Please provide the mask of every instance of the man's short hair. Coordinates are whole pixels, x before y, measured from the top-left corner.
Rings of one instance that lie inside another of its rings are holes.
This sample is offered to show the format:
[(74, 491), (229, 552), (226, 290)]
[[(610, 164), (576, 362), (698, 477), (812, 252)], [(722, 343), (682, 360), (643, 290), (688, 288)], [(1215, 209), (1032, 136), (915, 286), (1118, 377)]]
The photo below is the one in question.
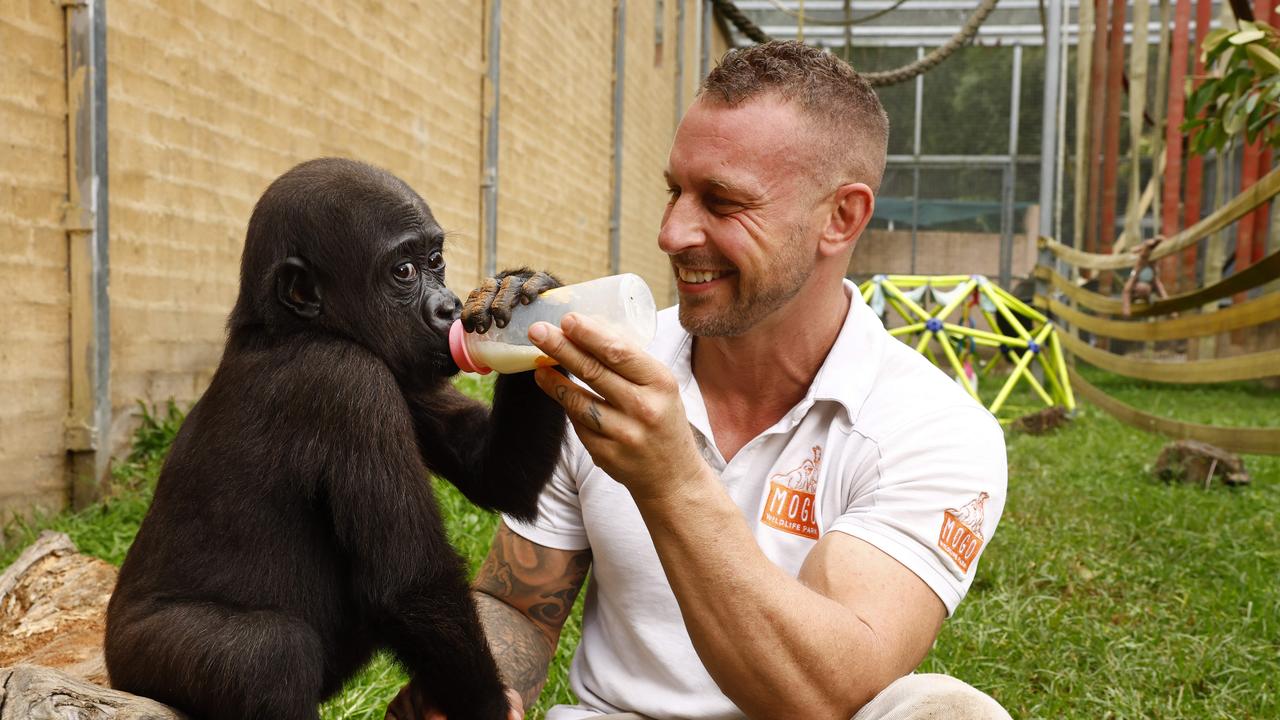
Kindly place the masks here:
[(863, 182), (878, 191), (885, 167), (889, 126), (888, 118), (874, 90), (849, 64), (832, 54), (796, 41), (774, 41), (759, 45), (730, 50), (704, 80), (699, 91), (699, 98), (711, 98), (733, 106), (770, 94), (795, 104), (814, 124), (817, 129), (831, 136), (828, 170), (838, 182)]

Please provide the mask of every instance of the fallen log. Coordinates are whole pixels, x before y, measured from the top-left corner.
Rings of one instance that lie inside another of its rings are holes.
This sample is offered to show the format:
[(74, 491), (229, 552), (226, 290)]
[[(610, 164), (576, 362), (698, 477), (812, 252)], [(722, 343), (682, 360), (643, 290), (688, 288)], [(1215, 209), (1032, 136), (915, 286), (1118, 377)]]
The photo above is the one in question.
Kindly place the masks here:
[(14, 667), (0, 668), (0, 720), (185, 720), (185, 716), (158, 702), (92, 684), (53, 669), (30, 665), (19, 665)]

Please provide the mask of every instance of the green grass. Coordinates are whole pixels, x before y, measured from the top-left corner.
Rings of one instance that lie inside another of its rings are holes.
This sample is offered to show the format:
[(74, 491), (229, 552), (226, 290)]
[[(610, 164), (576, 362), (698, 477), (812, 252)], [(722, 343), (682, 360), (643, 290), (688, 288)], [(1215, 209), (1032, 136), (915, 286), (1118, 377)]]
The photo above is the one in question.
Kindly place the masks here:
[[(1128, 428), (1087, 404), (1069, 428), (1047, 437), (1010, 436), (1010, 493), (1007, 508), (968, 597), (949, 622), (922, 670), (952, 673), (990, 692), (1017, 717), (1214, 718), (1280, 718), (1280, 457), (1245, 456), (1254, 484), (1241, 488), (1170, 485), (1152, 479), (1150, 469), (1165, 439)], [(1233, 426), (1280, 427), (1280, 393), (1248, 382), (1219, 386), (1175, 386), (1141, 383), (1083, 367), (1085, 377), (1105, 391), (1141, 409), (1184, 420)]]
[[(1126, 427), (1086, 404), (1070, 426), (1047, 437), (1009, 436), (1010, 498), (1001, 526), (983, 559), (972, 591), (945, 628), (922, 670), (951, 673), (993, 694), (1017, 717), (1144, 718), (1280, 718), (1280, 457), (1245, 456), (1254, 484), (1239, 488), (1168, 485), (1153, 479), (1149, 470), (1164, 440)], [(12, 525), (0, 565), (7, 564), (43, 526), (64, 530), (87, 552), (119, 564), (146, 507), (159, 463), (180, 417), (169, 411), (150, 415), (137, 438), (134, 455), (116, 472), (117, 495), (93, 509)], [(1184, 420), (1233, 426), (1280, 427), (1280, 393), (1252, 383), (1206, 386), (1149, 385), (1084, 368), (1085, 377), (1105, 391), (1144, 410)], [(396, 664), (380, 657), (324, 708), (324, 718), (378, 718), (405, 678)], [(485, 555), (497, 518), (474, 508), (447, 484), (436, 482), (452, 540), (476, 568)], [(567, 686), (568, 659), (580, 633), (576, 612), (562, 640), (546, 691), (530, 717), (541, 718), (549, 705), (573, 700)], [(1035, 399), (1024, 389), (1011, 398), (1012, 407), (1035, 409)], [(465, 380), (464, 391), (487, 398), (491, 385)]]

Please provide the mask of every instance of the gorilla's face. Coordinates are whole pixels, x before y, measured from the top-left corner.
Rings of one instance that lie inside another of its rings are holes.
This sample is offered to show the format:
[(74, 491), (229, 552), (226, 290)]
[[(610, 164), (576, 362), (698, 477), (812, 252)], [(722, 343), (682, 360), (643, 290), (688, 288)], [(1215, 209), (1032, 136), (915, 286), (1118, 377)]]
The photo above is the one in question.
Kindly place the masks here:
[[(433, 222), (425, 226), (386, 236), (391, 239), (380, 249), (372, 266), (371, 297), (380, 308), (372, 310), (389, 321), (375, 343), (384, 348), (381, 355), (402, 380), (414, 376), (449, 376), (459, 371), (449, 352), (448, 337), (450, 326), (458, 318), (461, 305), (459, 300), (445, 285), (444, 232)], [(376, 323), (370, 323), (367, 329), (376, 330)]]
[(404, 386), (413, 386), (458, 372), (448, 350), (448, 330), (460, 311), (460, 300), (445, 286), (444, 233), (425, 202), (407, 185), (389, 173), (356, 161), (329, 158), (302, 163), (273, 183), (260, 200), (251, 219), (242, 265), (242, 291), (232, 318), (232, 331), (259, 324), (271, 332), (328, 332), (355, 341), (381, 358)]

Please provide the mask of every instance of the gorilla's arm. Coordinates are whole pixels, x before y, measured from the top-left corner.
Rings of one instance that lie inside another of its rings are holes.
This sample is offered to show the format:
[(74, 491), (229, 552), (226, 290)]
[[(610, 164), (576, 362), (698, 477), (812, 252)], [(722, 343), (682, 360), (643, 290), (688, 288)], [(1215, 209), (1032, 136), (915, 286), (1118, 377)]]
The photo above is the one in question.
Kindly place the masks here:
[(422, 456), (427, 466), (453, 484), (473, 503), (523, 519), (531, 519), (535, 513), (537, 499), (558, 458), (566, 427), (562, 406), (549, 399), (536, 385), (531, 372), (500, 376), (497, 381), (492, 411), (443, 382), (435, 390), (410, 395), (408, 399)]

